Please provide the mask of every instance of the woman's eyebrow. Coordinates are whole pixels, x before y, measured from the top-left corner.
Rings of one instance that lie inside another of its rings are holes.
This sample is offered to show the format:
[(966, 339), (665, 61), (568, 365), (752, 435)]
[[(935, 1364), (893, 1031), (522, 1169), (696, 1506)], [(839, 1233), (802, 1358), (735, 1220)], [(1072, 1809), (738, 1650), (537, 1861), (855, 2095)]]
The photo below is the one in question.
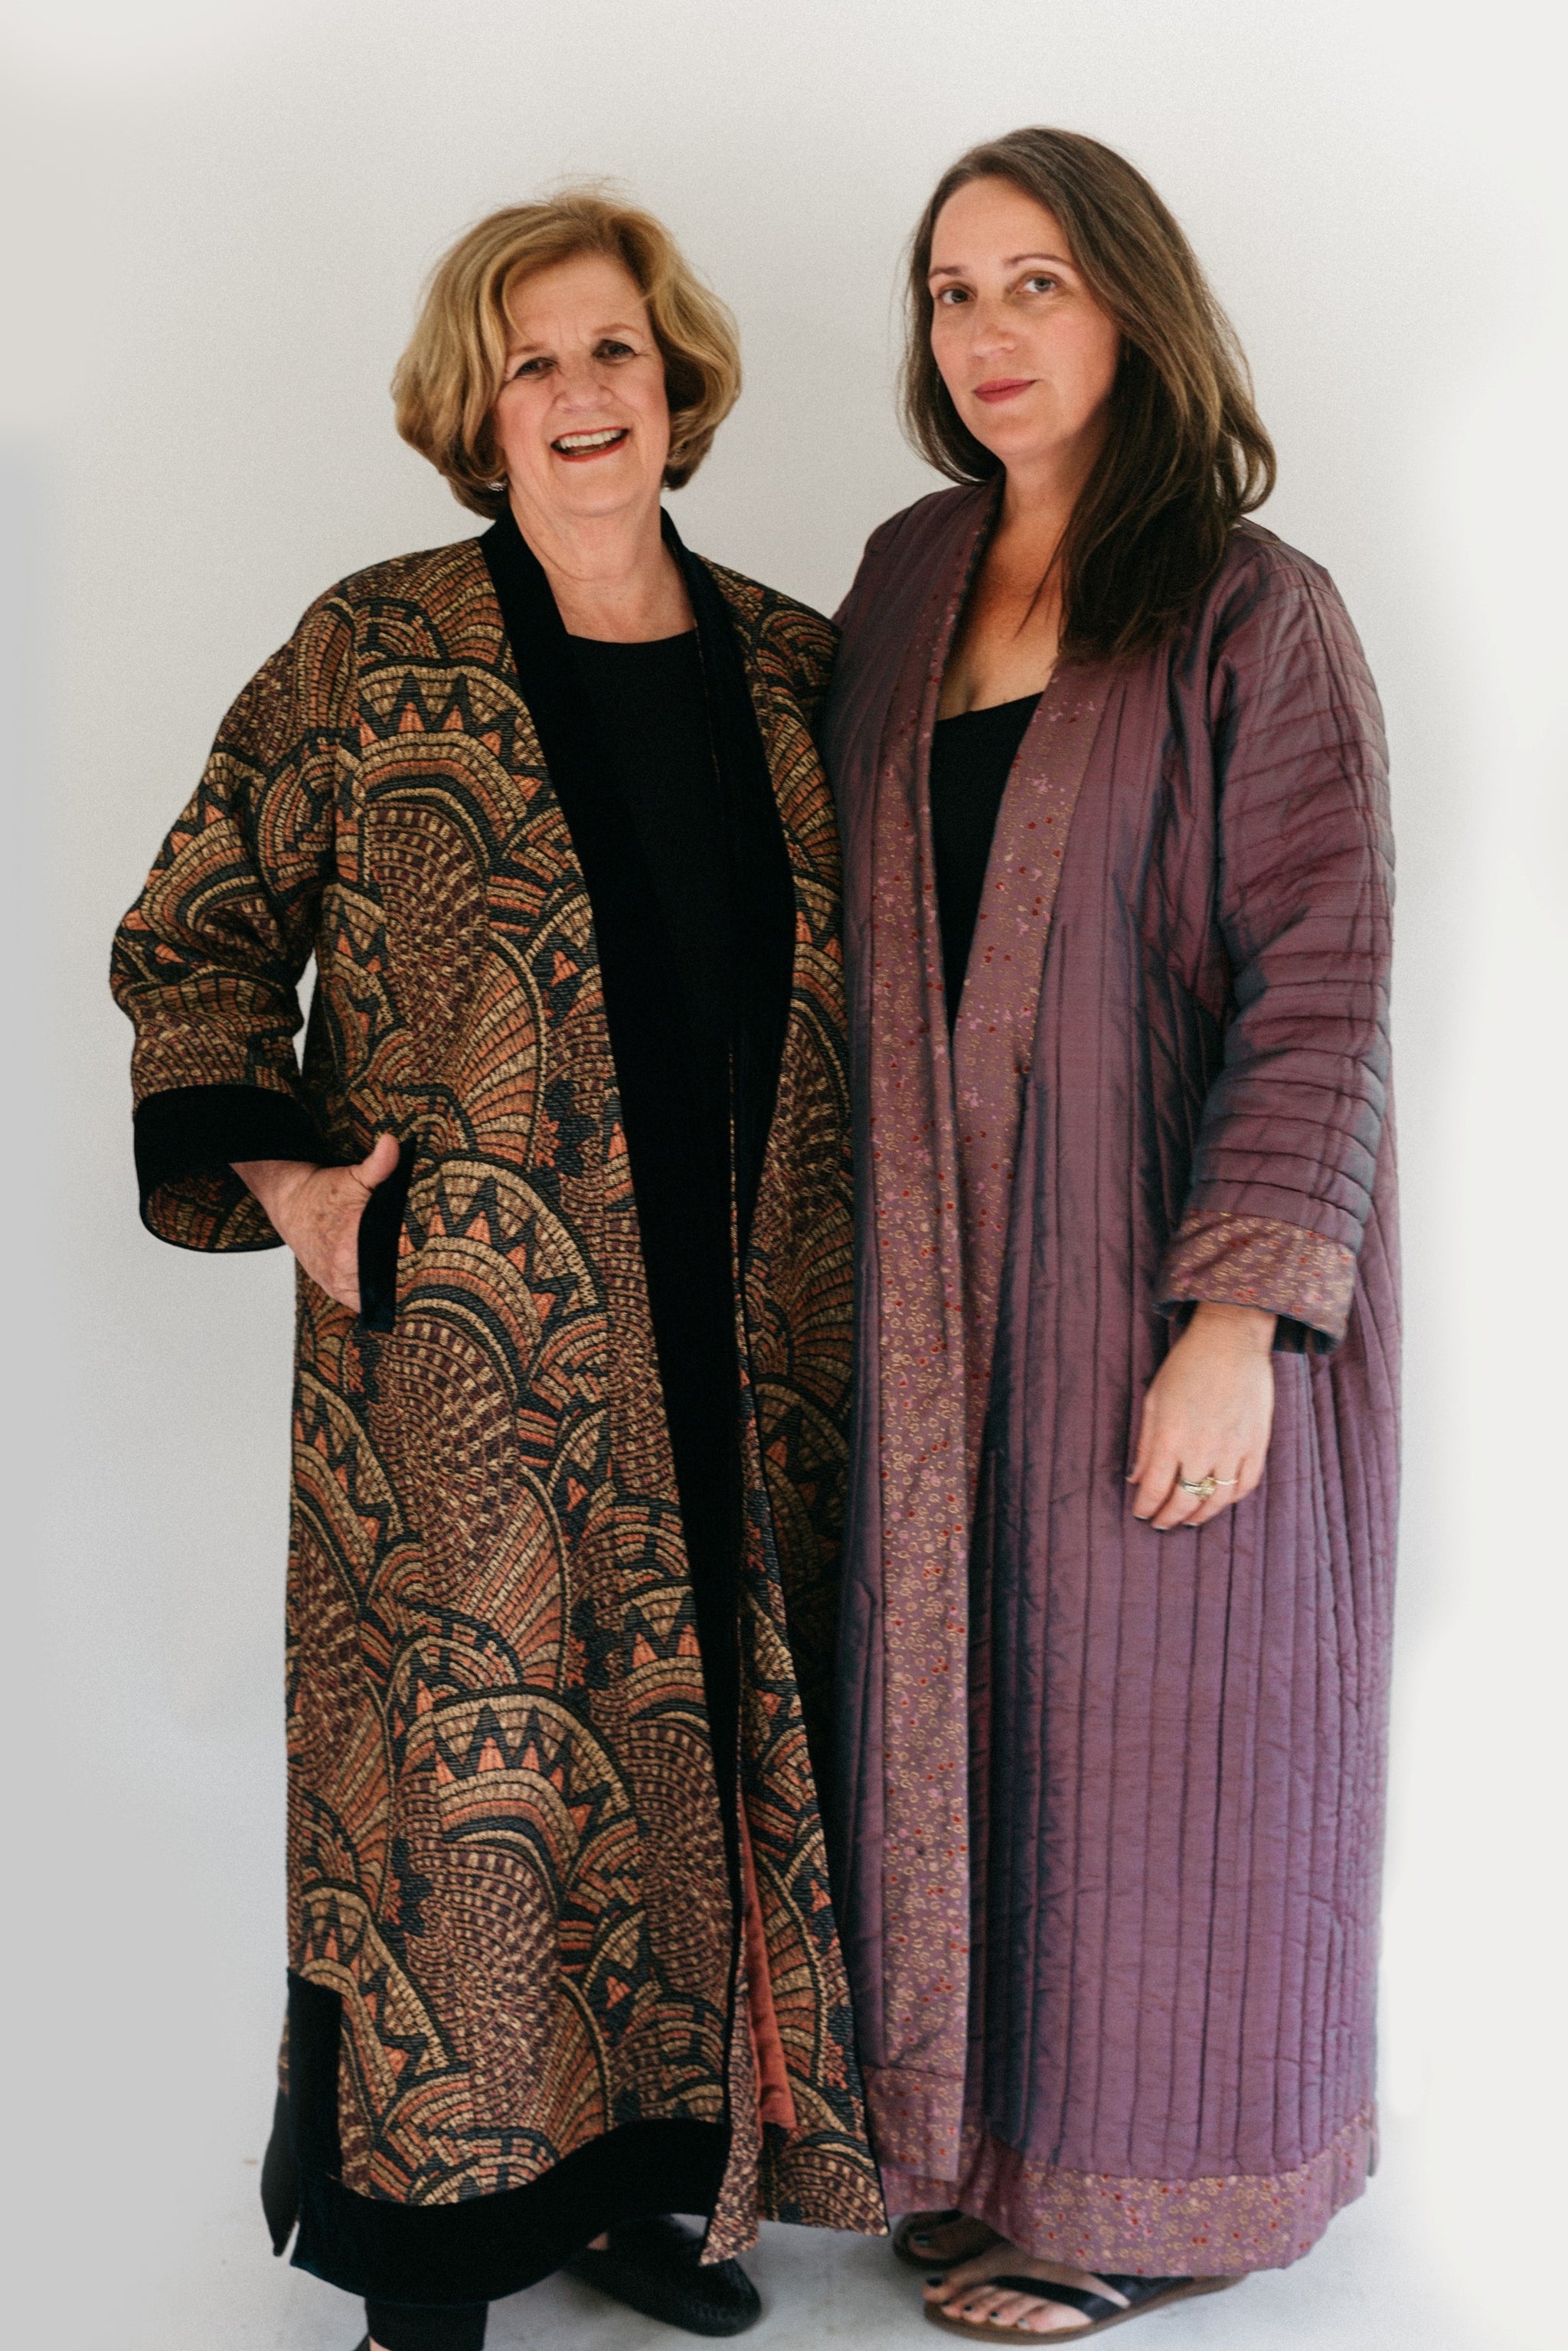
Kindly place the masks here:
[[(1006, 257), (1002, 266), (1009, 270), (1028, 262), (1047, 262), (1058, 266), (1074, 266), (1070, 258), (1045, 253), (1032, 253)], [(968, 274), (961, 265), (933, 265), (928, 273), (930, 278)]]
[[(594, 339), (612, 334), (628, 334), (644, 331), (635, 321), (615, 321), (597, 327), (591, 330)], [(549, 349), (549, 344), (519, 338), (507, 345), (507, 359), (528, 352), (535, 352)]]

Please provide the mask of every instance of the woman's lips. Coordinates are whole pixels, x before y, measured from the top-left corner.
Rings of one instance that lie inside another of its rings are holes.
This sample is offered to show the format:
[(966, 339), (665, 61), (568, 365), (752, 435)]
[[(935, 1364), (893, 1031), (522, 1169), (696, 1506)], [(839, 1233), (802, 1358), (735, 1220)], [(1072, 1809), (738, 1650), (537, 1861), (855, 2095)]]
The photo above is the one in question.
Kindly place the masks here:
[(588, 462), (606, 455), (623, 445), (629, 436), (630, 428), (601, 428), (559, 436), (550, 442), (553, 452), (568, 463)]
[(1032, 379), (998, 379), (974, 387), (974, 397), (989, 403), (996, 403), (1011, 398), (1029, 388)]

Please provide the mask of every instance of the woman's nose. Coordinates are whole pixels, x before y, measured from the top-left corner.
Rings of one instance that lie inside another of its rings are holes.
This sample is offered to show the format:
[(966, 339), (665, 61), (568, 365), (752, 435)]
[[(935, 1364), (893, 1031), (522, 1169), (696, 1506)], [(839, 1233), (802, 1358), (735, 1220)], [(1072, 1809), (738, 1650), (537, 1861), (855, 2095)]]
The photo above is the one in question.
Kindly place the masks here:
[(601, 396), (608, 371), (602, 362), (587, 353), (565, 358), (557, 363), (557, 397), (571, 403), (587, 403)]
[(1000, 306), (981, 302), (976, 305), (971, 316), (971, 344), (976, 352), (1011, 350), (1015, 340), (1013, 323)]

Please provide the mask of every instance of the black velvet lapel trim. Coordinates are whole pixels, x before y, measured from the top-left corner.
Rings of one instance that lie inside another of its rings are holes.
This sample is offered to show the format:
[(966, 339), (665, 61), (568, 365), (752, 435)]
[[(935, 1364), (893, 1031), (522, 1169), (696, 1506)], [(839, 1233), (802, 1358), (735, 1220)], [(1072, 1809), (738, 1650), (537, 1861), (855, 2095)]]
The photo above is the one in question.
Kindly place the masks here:
[(291, 1973), (288, 1980), (289, 2095), (280, 2099), (262, 2180), (273, 2182), (266, 2210), (276, 2250), (282, 2251), (297, 2210), (295, 2264), (352, 2294), (375, 2301), (445, 2305), (501, 2299), (552, 2274), (603, 2229), (671, 2211), (712, 2215), (727, 2157), (728, 2131), (719, 2124), (677, 2118), (624, 2124), (581, 2146), (526, 2186), (444, 2205), (410, 2205), (359, 2196), (341, 2183), (337, 2104), (342, 2025), (340, 1998), (329, 1989)]
[[(795, 908), (792, 880), (766, 753), (733, 618), (710, 570), (684, 546), (667, 512), (661, 517), (664, 538), (680, 566), (696, 623), (737, 903), (765, 909), (765, 919), (740, 926), (738, 991), (732, 1043), (736, 1123), (736, 1201), (742, 1252), (747, 1240), (777, 1092), (791, 992)], [(479, 541), (497, 591), (523, 693), (583, 869), (607, 966), (623, 961), (628, 972), (673, 967), (670, 946), (628, 811), (619, 810), (612, 827), (604, 824), (606, 766), (571, 655), (570, 644), (545, 574), (508, 512)], [(675, 1096), (685, 1088), (677, 1035), (669, 1032), (657, 1052)]]
[(234, 1161), (275, 1158), (330, 1164), (334, 1158), (307, 1111), (294, 1096), (257, 1085), (227, 1083), (162, 1090), (144, 1097), (133, 1116), (134, 1150), (142, 1218), (152, 1230), (148, 1205), (161, 1187), (196, 1176), (214, 1176), (232, 1187), (236, 1206), (246, 1188), (231, 1168)]
[(777, 1092), (792, 988), (795, 918), (793, 883), (765, 749), (734, 622), (723, 595), (707, 567), (684, 547), (667, 513), (663, 516), (664, 535), (680, 566), (697, 624), (715, 749), (724, 802), (737, 903), (756, 909), (761, 918), (740, 925), (737, 943), (739, 985), (732, 1050), (736, 1133), (736, 1207), (742, 1259), (748, 1240)]

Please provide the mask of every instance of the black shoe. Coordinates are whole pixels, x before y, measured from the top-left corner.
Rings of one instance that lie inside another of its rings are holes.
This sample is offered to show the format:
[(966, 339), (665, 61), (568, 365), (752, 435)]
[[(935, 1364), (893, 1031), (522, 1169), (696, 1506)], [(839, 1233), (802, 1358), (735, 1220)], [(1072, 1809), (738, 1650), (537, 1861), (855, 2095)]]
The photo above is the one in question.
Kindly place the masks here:
[(643, 2314), (698, 2335), (715, 2337), (738, 2335), (756, 2324), (763, 2310), (758, 2292), (738, 2262), (729, 2259), (706, 2268), (700, 2265), (701, 2237), (671, 2216), (659, 2216), (611, 2230), (607, 2250), (584, 2252), (567, 2265), (569, 2273)]

